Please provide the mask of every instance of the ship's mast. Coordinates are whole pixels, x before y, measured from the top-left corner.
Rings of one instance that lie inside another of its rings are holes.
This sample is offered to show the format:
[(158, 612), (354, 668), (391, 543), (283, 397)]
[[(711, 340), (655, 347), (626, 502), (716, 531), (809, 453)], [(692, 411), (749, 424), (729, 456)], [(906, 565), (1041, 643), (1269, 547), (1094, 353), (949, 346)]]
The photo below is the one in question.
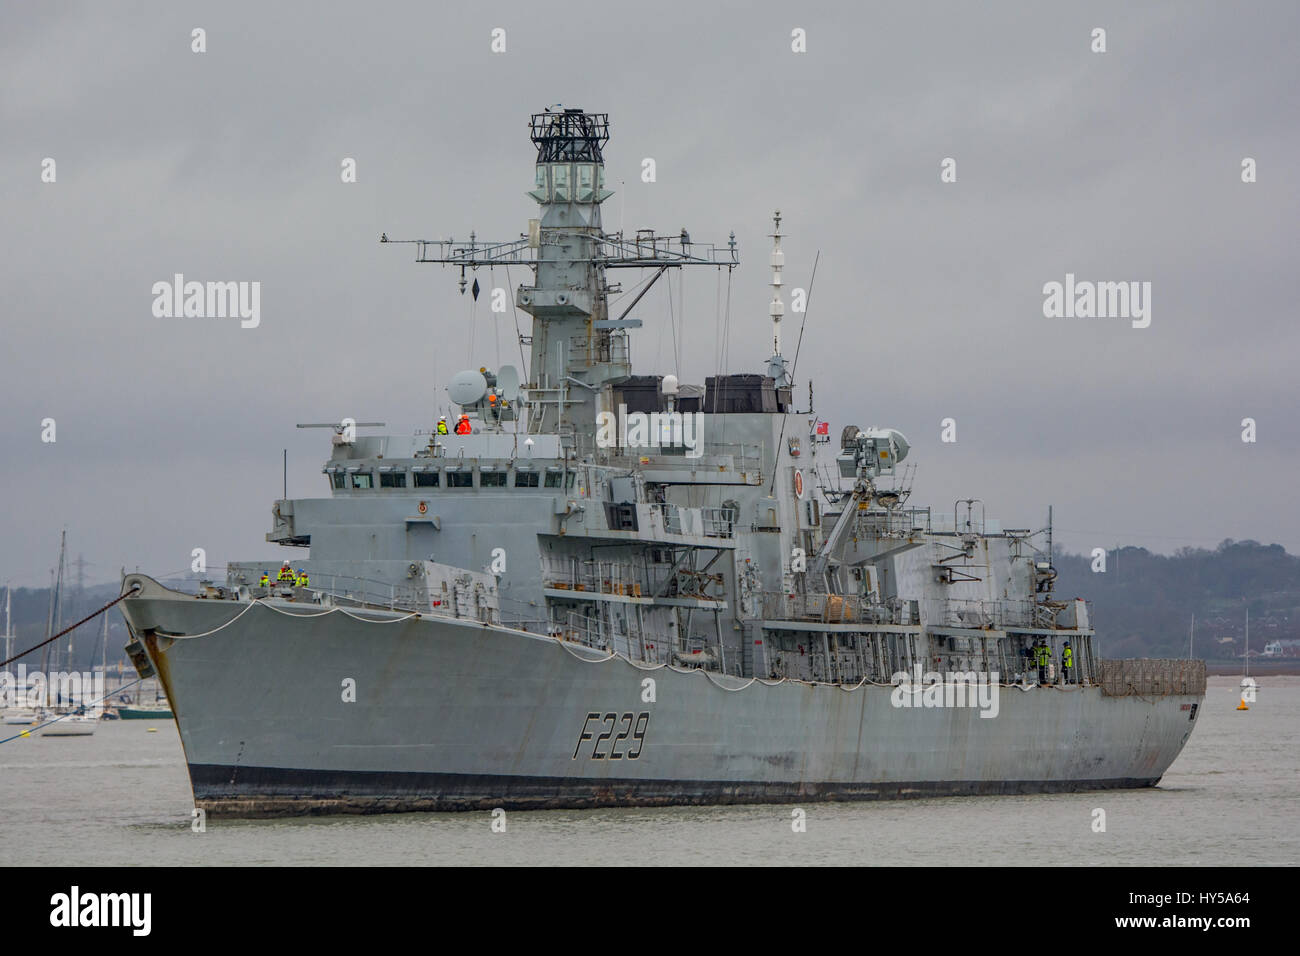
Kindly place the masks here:
[(784, 314), (784, 305), (782, 296), (784, 253), (781, 247), (781, 215), (778, 209), (774, 214), (774, 233), (770, 235), (774, 241), (770, 261), (772, 272), (771, 284), (773, 291), (773, 297), (769, 308), (773, 329), (773, 352), (769, 362), (767, 374), (773, 378), (777, 389), (790, 384), (786, 369), (786, 365), (781, 353), (781, 343), (780, 324)]
[(562, 423), (595, 419), (594, 406), (587, 415), (574, 406), (593, 405), (594, 393), (604, 382), (630, 375), (630, 360), (624, 328), (612, 328), (608, 321), (605, 265), (600, 258), (601, 202), (613, 193), (605, 189), (603, 147), (609, 138), (607, 114), (588, 114), (574, 108), (534, 114), (530, 122), (530, 136), (537, 150), (534, 189), (527, 194), (539, 203), (539, 218), (530, 233), (538, 243), (534, 286), (521, 286), (515, 291), (518, 306), (534, 317), (530, 369), (536, 397), (542, 401), (539, 429), (546, 432), (561, 431)]
[(620, 289), (606, 282), (608, 268), (657, 268), (646, 289), (668, 269), (701, 264), (730, 269), (738, 265), (734, 232), (725, 246), (694, 242), (684, 227), (677, 235), (657, 235), (652, 229), (637, 230), (634, 240), (603, 232), (600, 206), (613, 192), (606, 189), (603, 148), (609, 137), (608, 115), (558, 106), (530, 116), (530, 137), (537, 151), (534, 188), (527, 194), (539, 203), (539, 218), (530, 220), (527, 234), (505, 242), (440, 240), (382, 240), (417, 244), (417, 262), (460, 266), (462, 294), (466, 286), (465, 270), (519, 264), (534, 268), (534, 282), (515, 289), (515, 304), (533, 318), (527, 399), (533, 410), (528, 421), (529, 432), (572, 434), (572, 448), (579, 453), (589, 452), (595, 415), (609, 394), (608, 386), (632, 374), (627, 330), (641, 326), (640, 320), (627, 317), (630, 307), (614, 318), (609, 317), (608, 295)]

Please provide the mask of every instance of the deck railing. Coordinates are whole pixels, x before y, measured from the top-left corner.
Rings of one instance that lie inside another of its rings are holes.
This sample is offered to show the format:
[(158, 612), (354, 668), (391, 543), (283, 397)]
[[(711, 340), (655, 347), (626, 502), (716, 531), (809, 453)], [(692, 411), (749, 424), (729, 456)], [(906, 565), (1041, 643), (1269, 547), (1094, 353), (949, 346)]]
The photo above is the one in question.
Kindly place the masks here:
[(1115, 697), (1134, 696), (1148, 698), (1175, 695), (1204, 695), (1206, 690), (1206, 663), (1201, 660), (1173, 659), (1104, 659), (1099, 662), (1098, 682), (1104, 695)]
[(1035, 602), (1031, 600), (995, 600), (949, 599), (944, 602), (943, 624), (950, 627), (981, 628), (1037, 627), (1042, 625), (1037, 616)]
[(875, 604), (860, 596), (804, 593), (762, 592), (762, 615), (764, 619), (829, 623), (897, 623), (898, 613), (886, 605)]

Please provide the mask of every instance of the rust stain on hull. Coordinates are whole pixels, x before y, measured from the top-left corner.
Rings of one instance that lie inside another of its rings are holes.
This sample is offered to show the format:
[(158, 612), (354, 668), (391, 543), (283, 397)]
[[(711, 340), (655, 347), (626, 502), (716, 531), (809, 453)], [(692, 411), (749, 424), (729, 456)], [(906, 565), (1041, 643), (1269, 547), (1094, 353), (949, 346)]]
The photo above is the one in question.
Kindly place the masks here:
[(177, 701), (174, 694), (169, 662), (165, 655), (165, 649), (160, 646), (160, 641), (156, 633), (152, 629), (144, 631), (142, 636), (160, 683), (175, 716), (179, 719), (180, 713)]
[(196, 799), (196, 805), (215, 818), (265, 818), (340, 815), (365, 815), (404, 812), (472, 812), (499, 808), (510, 810), (595, 809), (603, 808), (785, 804), (793, 802), (855, 802), (923, 799), (970, 795), (979, 793), (1030, 794), (1149, 788), (1158, 785), (1159, 778), (1130, 780), (1010, 782), (989, 786), (976, 783), (928, 785), (907, 784), (861, 787), (794, 785), (767, 793), (743, 785), (695, 792), (648, 793), (612, 787), (582, 794), (544, 794), (503, 796), (471, 795), (445, 795), (422, 797), (381, 797), (346, 795), (324, 797), (271, 795), (225, 796)]

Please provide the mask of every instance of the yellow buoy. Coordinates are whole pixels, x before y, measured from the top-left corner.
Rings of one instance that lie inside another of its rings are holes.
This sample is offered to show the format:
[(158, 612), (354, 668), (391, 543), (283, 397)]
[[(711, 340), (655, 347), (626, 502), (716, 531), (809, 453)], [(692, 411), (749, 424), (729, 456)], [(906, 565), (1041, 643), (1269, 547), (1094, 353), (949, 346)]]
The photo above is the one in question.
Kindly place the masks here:
[(30, 737), (31, 735), (29, 731), (24, 730), (20, 734), (21, 737)]
[(149, 727), (151, 728), (148, 728), (148, 732), (153, 733), (157, 732), (157, 729), (153, 727)]
[(1246, 711), (1250, 709), (1246, 704), (1244, 697), (1243, 697), (1240, 702), (1236, 710), (1241, 711)]

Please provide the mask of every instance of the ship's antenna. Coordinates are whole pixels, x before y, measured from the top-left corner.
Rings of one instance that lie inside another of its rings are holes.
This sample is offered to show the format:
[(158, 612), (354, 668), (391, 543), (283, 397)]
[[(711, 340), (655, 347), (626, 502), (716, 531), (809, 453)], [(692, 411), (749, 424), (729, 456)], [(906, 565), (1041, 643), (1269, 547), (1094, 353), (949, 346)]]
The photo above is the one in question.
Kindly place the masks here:
[[(515, 296), (511, 300), (517, 339), (520, 353), (522, 374), (524, 383), (530, 382), (528, 364), (523, 351), (524, 339), (519, 325), (518, 312)], [(508, 263), (505, 267), (508, 288), (512, 290), (515, 288), (510, 277)]]
[(773, 299), (769, 310), (773, 323), (773, 356), (779, 357), (781, 353), (780, 322), (784, 314), (784, 306), (781, 293), (783, 284), (782, 273), (784, 262), (784, 254), (781, 248), (781, 235), (780, 231), (781, 215), (777, 209), (774, 213), (773, 251), (771, 256)]
[[(784, 264), (784, 254), (780, 247), (780, 213), (778, 209), (774, 214), (774, 249), (771, 257), (774, 295), (770, 310), (773, 318), (774, 334), (774, 353), (769, 364), (768, 374), (772, 377), (777, 388), (793, 384), (793, 363), (788, 376), (784, 360), (780, 354), (780, 319), (785, 311), (780, 292), (782, 281), (781, 271)], [(778, 450), (783, 442), (786, 418), (783, 417), (777, 443)], [(776, 472), (774, 470), (769, 490), (769, 496), (775, 487)], [(801, 324), (800, 337), (796, 347), (795, 363), (801, 343), (803, 327)], [(807, 309), (805, 302), (804, 320), (806, 324)], [(813, 274), (815, 281), (816, 261), (815, 260)], [(813, 284), (810, 280), (809, 295)]]
[(768, 374), (773, 378), (777, 388), (785, 386), (788, 382), (784, 361), (781, 355), (781, 344), (780, 323), (785, 311), (781, 292), (783, 283), (782, 274), (784, 263), (784, 253), (781, 247), (781, 234), (780, 230), (781, 216), (780, 211), (776, 210), (773, 217), (775, 230), (771, 236), (774, 242), (770, 260), (772, 271), (771, 285), (773, 290), (773, 297), (769, 308), (773, 329), (773, 352), (770, 360)]
[[(790, 380), (793, 384), (794, 372), (797, 367), (797, 361), (800, 353), (802, 338), (806, 322), (811, 295), (815, 281), (815, 276), (820, 255), (820, 249), (816, 254), (807, 294), (800, 331), (796, 346), (796, 351), (790, 372)], [(811, 385), (810, 380), (810, 411), (812, 410)]]
[(1047, 527), (1047, 554), (1049, 567), (1051, 567), (1053, 562), (1053, 507), (1049, 503), (1049, 509)]

